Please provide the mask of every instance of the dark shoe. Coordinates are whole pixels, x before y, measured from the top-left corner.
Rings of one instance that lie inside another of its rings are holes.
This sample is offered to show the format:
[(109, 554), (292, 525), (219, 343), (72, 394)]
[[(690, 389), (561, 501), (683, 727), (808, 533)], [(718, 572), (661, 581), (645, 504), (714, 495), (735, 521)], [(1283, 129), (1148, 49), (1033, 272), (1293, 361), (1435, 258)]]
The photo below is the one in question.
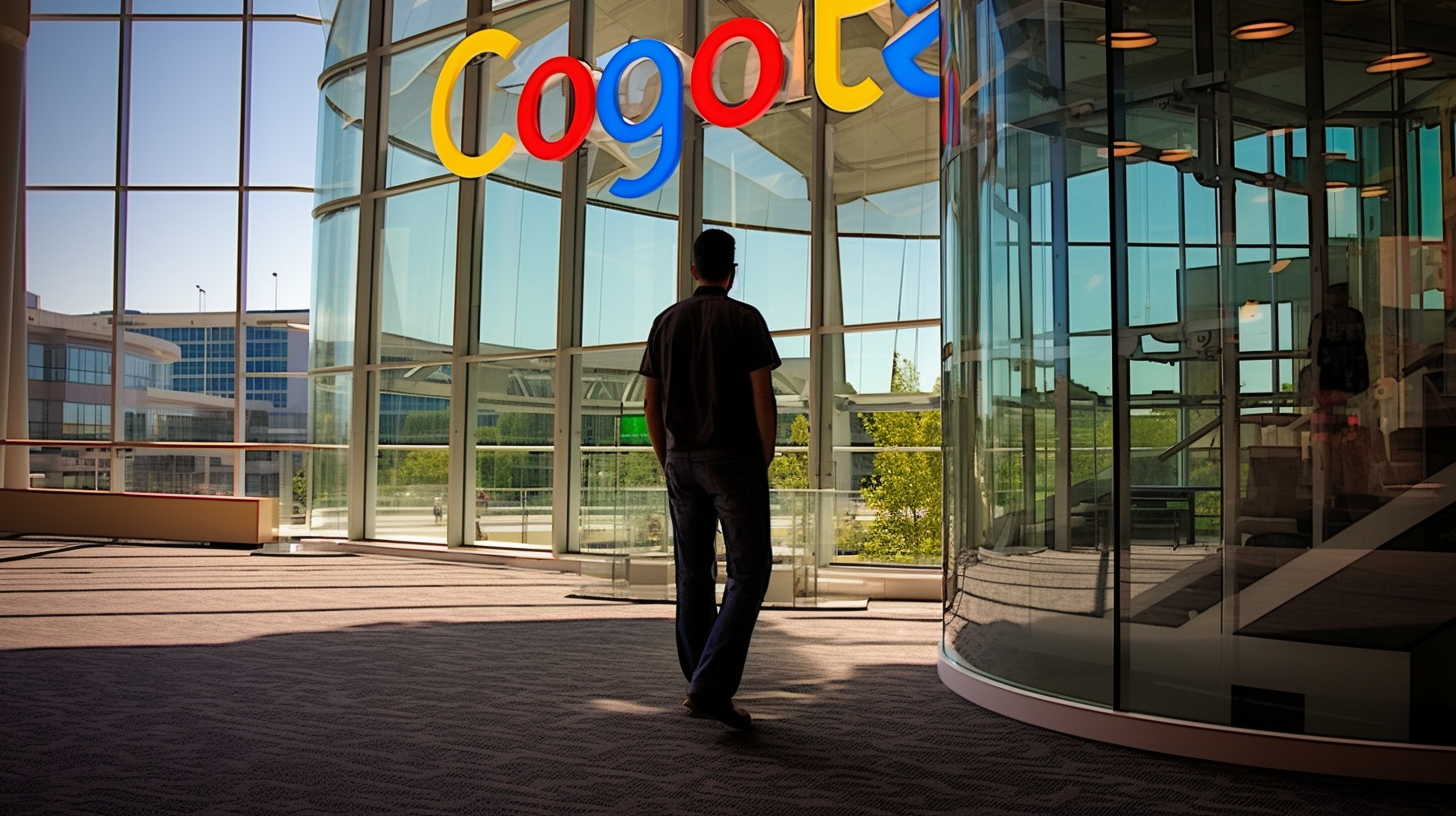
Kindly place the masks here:
[(751, 716), (746, 710), (734, 706), (731, 700), (710, 700), (689, 695), (682, 703), (692, 717), (712, 719), (738, 730), (748, 730), (753, 727)]

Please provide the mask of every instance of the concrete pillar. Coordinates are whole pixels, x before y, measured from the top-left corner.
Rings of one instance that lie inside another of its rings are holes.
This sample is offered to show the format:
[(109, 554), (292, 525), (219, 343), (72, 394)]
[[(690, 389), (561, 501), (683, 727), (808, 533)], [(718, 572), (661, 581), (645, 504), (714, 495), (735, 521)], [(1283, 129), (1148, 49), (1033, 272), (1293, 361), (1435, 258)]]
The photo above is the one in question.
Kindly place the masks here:
[[(28, 431), (27, 395), (24, 239), (24, 198), (23, 131), (25, 50), (29, 32), (30, 0), (8, 0), (0, 6), (0, 386), (0, 434), (7, 438), (26, 438)], [(22, 447), (0, 446), (0, 487), (17, 488), (29, 486), (28, 450)]]

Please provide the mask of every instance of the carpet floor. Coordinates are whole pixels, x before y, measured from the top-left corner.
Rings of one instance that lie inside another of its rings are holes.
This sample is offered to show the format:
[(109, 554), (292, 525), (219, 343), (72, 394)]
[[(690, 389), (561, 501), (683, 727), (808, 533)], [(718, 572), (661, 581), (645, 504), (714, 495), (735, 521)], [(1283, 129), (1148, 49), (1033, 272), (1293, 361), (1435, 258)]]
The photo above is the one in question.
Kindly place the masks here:
[(981, 710), (946, 689), (935, 676), (938, 604), (872, 603), (866, 612), (764, 611), (738, 702), (754, 713), (757, 730), (742, 734), (683, 713), (670, 607), (568, 598), (588, 581), (580, 576), (384, 557), (263, 557), (217, 549), (114, 545), (57, 552), (32, 541), (0, 545), (0, 572), (0, 813), (7, 814), (789, 814), (1456, 814), (1456, 789), (1266, 771), (1139, 752), (1045, 731)]

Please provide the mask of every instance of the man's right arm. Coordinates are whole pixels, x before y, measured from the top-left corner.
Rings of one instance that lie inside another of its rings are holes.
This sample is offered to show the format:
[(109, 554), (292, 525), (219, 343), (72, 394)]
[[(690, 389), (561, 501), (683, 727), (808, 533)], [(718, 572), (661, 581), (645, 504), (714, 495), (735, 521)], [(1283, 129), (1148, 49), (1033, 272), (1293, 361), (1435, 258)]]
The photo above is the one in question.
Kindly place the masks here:
[(772, 461), (775, 447), (777, 428), (777, 416), (776, 401), (773, 393), (771, 377), (772, 366), (765, 366), (750, 372), (750, 378), (755, 419), (762, 448), (763, 460), (766, 468)]

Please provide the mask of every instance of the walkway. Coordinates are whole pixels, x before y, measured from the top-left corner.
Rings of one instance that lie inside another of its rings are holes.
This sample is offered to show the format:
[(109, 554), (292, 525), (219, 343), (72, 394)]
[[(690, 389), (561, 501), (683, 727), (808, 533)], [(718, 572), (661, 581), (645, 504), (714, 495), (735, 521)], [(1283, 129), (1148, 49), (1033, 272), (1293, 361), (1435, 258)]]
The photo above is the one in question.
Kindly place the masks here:
[[(741, 699), (761, 726), (747, 735), (683, 715), (669, 607), (570, 599), (584, 579), (570, 575), (380, 557), (260, 557), (229, 550), (113, 545), (0, 562), (0, 813), (801, 814), (1456, 814), (1453, 789), (1268, 772), (1136, 752), (1042, 731), (980, 710), (946, 690), (935, 677), (938, 605), (873, 603), (868, 612), (765, 612)], [(27, 541), (0, 545), (0, 558), (45, 548)]]

